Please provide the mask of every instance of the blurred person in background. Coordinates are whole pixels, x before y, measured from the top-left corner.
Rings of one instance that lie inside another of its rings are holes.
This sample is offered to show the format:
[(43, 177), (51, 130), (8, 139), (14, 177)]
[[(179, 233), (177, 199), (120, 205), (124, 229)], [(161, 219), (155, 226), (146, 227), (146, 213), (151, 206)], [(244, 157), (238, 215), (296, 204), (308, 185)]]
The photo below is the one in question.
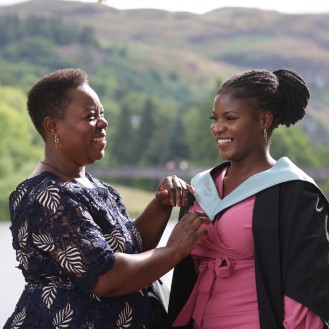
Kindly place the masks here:
[(266, 70), (253, 70), (234, 75), (223, 83), (215, 96), (210, 128), (218, 147), (220, 157), (225, 161), (215, 167), (197, 175), (190, 181), (196, 192), (188, 196), (188, 205), (181, 209), (181, 216), (189, 211), (204, 211), (213, 223), (204, 227), (209, 233), (197, 242), (190, 255), (174, 268), (169, 306), (169, 315), (174, 328), (233, 329), (316, 329), (329, 328), (329, 266), (328, 201), (312, 179), (286, 157), (275, 160), (270, 154), (270, 144), (273, 131), (280, 125), (291, 126), (303, 118), (310, 96), (306, 82), (298, 73), (285, 69), (280, 69), (273, 72)]
[(173, 230), (165, 247), (155, 249), (168, 222), (173, 206), (185, 206), (187, 192), (193, 192), (193, 188), (175, 176), (166, 177), (158, 186), (155, 197), (135, 221), (131, 220), (119, 194), (113, 187), (87, 173), (85, 168), (104, 156), (108, 123), (104, 116), (104, 109), (96, 93), (89, 85), (87, 74), (79, 69), (63, 69), (48, 74), (35, 83), (28, 94), (28, 111), (35, 127), (44, 140), (45, 146), (44, 158), (37, 166), (29, 178), (22, 182), (10, 196), (11, 232), (19, 266), (26, 280), (26, 285), (13, 313), (3, 328), (77, 328), (100, 328), (153, 328), (150, 300), (147, 295), (147, 286), (167, 272), (190, 253), (198, 239), (206, 233), (204, 229), (199, 225), (207, 219), (202, 212), (188, 213)]

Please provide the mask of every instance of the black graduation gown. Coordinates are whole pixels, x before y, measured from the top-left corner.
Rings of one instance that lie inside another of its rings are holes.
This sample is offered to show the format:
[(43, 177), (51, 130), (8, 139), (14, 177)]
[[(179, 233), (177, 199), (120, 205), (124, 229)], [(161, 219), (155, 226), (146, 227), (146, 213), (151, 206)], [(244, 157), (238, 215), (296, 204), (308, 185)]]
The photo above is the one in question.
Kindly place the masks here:
[[(260, 324), (261, 329), (284, 329), (283, 324), (284, 316), (283, 295), (287, 296), (307, 307), (319, 315), (325, 324), (323, 328), (329, 328), (329, 242), (328, 223), (329, 205), (327, 200), (318, 188), (312, 183), (299, 180), (294, 180), (270, 187), (256, 194), (253, 216), (253, 231), (255, 250), (255, 260), (256, 282)], [(174, 268), (169, 306), (169, 316), (171, 323), (174, 321), (190, 295), (197, 277), (194, 268), (192, 257), (188, 256)], [(186, 213), (195, 200), (191, 194), (188, 199), (188, 205), (180, 210), (180, 218)], [(193, 328), (192, 319), (188, 325), (180, 328)], [(220, 165), (212, 170), (215, 171), (220, 170), (224, 165)]]

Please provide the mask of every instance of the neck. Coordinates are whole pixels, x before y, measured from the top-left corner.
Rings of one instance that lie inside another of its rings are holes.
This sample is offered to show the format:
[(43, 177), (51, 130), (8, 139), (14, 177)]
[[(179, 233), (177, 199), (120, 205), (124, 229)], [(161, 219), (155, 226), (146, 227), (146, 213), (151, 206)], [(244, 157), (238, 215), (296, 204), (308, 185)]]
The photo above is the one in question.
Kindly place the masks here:
[(70, 180), (78, 178), (81, 178), (81, 171), (77, 173), (73, 173), (65, 169), (62, 169), (60, 166), (52, 164), (47, 161), (41, 161), (39, 162), (53, 170), (51, 171), (56, 171), (53, 173), (57, 174), (59, 173), (61, 177), (65, 178), (69, 178)]
[(257, 159), (253, 159), (252, 161), (244, 162), (246, 161), (241, 162), (233, 161), (228, 169), (227, 176), (233, 176), (237, 178), (240, 177), (241, 179), (245, 179), (255, 174), (266, 170), (272, 167), (275, 163), (276, 162), (272, 157), (268, 156), (268, 157)]

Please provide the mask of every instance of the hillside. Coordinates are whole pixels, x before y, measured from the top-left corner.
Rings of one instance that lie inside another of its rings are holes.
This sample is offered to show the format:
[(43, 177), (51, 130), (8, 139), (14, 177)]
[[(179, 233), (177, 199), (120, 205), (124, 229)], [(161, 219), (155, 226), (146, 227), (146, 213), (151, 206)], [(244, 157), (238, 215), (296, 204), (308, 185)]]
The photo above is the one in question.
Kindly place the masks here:
[[(329, 15), (312, 14), (306, 15), (289, 15), (276, 12), (242, 8), (227, 8), (215, 10), (203, 15), (188, 13), (176, 13), (159, 10), (119, 10), (96, 3), (84, 3), (55, 0), (32, 0), (17, 5), (0, 7), (0, 15), (17, 15), (21, 17), (36, 15), (68, 24), (77, 28), (91, 27), (101, 47), (124, 49), (126, 56), (123, 60), (107, 58), (105, 53), (101, 53), (96, 49), (89, 64), (82, 68), (96, 74), (102, 66), (112, 65), (119, 82), (126, 73), (130, 77), (147, 71), (150, 79), (144, 91), (163, 97), (172, 97), (182, 104), (206, 97), (215, 87), (216, 81), (223, 79), (235, 72), (252, 68), (262, 68), (273, 69), (284, 67), (296, 70), (307, 79), (312, 93), (312, 99), (308, 115), (302, 126), (307, 134), (325, 144), (329, 143), (329, 60)], [(80, 57), (83, 50), (68, 46), (57, 49), (63, 54)], [(143, 89), (143, 82), (149, 80), (143, 79), (139, 82), (135, 81), (134, 89), (140, 84), (138, 88)]]

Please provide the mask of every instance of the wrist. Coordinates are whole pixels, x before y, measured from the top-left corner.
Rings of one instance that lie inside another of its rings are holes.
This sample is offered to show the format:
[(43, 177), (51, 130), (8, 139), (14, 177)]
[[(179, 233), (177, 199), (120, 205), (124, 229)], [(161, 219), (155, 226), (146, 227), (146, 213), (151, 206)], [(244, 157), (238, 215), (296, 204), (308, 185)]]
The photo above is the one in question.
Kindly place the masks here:
[(171, 205), (168, 200), (168, 203), (166, 202), (162, 199), (163, 200), (158, 199), (157, 195), (156, 197), (155, 195), (154, 200), (157, 206), (164, 210), (169, 210), (171, 211), (173, 209), (174, 205)]

